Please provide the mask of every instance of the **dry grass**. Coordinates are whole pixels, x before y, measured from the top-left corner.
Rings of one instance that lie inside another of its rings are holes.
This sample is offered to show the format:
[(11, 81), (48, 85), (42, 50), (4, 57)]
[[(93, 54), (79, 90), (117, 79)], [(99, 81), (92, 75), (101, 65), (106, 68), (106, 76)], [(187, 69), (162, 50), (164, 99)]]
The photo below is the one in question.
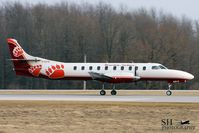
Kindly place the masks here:
[[(190, 120), (192, 124), (196, 126), (196, 128), (193, 132), (197, 133), (199, 130), (197, 127), (199, 124), (199, 104), (179, 103), (140, 103), (126, 102), (122, 103), (116, 102), (113, 103), (109, 102), (76, 102), (34, 101), (0, 101), (0, 133), (44, 133), (69, 132), (76, 133), (99, 133), (103, 132), (108, 133), (112, 132), (117, 133), (122, 133), (120, 132), (129, 133), (161, 133), (161, 120), (166, 118), (182, 120)], [(177, 131), (180, 133), (181, 131)]]
[[(0, 94), (81, 94), (88, 95), (92, 94), (94, 95), (98, 95), (100, 90), (0, 90)], [(116, 90), (118, 91), (118, 95), (165, 95), (166, 90)], [(173, 90), (173, 95), (193, 96), (199, 96), (199, 90)], [(110, 90), (107, 90), (107, 95), (110, 95)]]

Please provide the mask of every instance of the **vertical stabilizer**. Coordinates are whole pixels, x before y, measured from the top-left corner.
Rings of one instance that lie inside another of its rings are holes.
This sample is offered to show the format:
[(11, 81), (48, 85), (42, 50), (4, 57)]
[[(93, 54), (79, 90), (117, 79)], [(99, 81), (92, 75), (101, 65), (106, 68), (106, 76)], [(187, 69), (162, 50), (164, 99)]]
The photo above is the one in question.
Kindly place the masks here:
[(17, 41), (17, 40), (10, 38), (8, 38), (7, 41), (9, 48), (11, 57), (14, 65), (14, 69), (17, 75), (21, 75), (30, 76), (32, 75), (28, 72), (28, 70), (30, 67), (30, 65), (28, 63), (28, 59), (32, 58), (31, 57), (31, 56), (27, 54), (19, 44)]

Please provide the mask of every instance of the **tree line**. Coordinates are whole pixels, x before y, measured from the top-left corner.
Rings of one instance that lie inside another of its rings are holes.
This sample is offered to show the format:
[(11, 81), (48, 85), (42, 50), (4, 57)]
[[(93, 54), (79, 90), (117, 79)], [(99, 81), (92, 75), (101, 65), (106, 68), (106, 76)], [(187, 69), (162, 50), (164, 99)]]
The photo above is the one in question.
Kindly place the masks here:
[[(136, 10), (128, 11), (124, 8), (118, 9), (113, 8), (110, 4), (100, 3), (96, 5), (91, 5), (86, 3), (78, 4), (73, 4), (64, 2), (52, 5), (42, 4), (24, 4), (17, 2), (12, 3), (5, 3), (0, 6), (0, 80), (0, 88), (5, 89), (82, 89), (82, 81), (55, 81), (43, 79), (31, 78), (16, 76), (13, 70), (12, 62), (8, 61), (10, 57), (8, 47), (6, 42), (6, 38), (12, 37), (17, 39), (27, 53), (32, 55), (54, 60), (66, 62), (82, 62), (86, 53), (88, 62), (155, 62), (160, 63), (170, 68), (178, 69), (190, 72), (195, 75), (195, 79), (185, 84), (178, 84), (173, 88), (180, 89), (198, 89), (199, 85), (199, 79), (197, 75), (199, 74), (199, 64), (198, 60), (199, 54), (199, 22), (185, 17), (180, 18), (168, 13), (160, 12), (154, 9), (148, 10), (141, 8)], [(161, 89), (166, 88), (167, 83), (161, 82), (136, 82), (138, 83), (121, 84), (116, 88), (127, 89)], [(92, 82), (88, 81), (87, 85), (89, 89), (97, 89), (101, 88), (100, 82)], [(111, 87), (107, 84), (107, 88)]]

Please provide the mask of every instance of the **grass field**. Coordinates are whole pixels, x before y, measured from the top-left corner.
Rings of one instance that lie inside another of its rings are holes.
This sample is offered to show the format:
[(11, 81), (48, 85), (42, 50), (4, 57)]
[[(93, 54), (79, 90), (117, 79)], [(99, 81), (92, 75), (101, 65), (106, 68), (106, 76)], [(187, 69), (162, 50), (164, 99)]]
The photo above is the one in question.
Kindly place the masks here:
[[(102, 133), (100, 132), (107, 133), (113, 132), (116, 133), (155, 133), (167, 132), (161, 130), (161, 119), (189, 120), (190, 120), (191, 124), (192, 125), (196, 126), (196, 129), (192, 131), (185, 131), (190, 133), (191, 132), (198, 133), (199, 131), (197, 127), (199, 124), (199, 104), (181, 103), (140, 103), (126, 102), (122, 103), (114, 102), (115, 103), (107, 102), (72, 102), (38, 101), (0, 101), (0, 133), (54, 133), (58, 132), (69, 133)], [(184, 131), (180, 130), (174, 132), (180, 133)]]
[[(0, 133), (61, 133), (108, 133), (112, 132), (117, 133), (180, 133), (182, 132), (197, 133), (199, 132), (199, 103), (150, 103), (128, 102), (86, 102), (52, 101), (0, 101)], [(0, 94), (83, 94), (87, 95), (94, 94), (94, 95), (99, 93), (99, 90), (88, 90), (84, 91), (74, 90), (69, 91), (61, 90), (54, 90), (50, 91), (46, 90), (1, 90)], [(177, 130), (161, 131), (161, 119), (186, 120), (190, 120), (191, 126), (195, 126), (195, 130), (188, 131), (186, 130)], [(119, 95), (165, 95), (165, 90), (157, 91), (158, 90), (147, 91), (134, 90), (132, 91), (118, 91)], [(186, 90), (180, 91), (173, 91), (173, 95), (184, 95), (199, 96), (199, 91), (190, 91)], [(106, 93), (110, 94), (109, 91)]]

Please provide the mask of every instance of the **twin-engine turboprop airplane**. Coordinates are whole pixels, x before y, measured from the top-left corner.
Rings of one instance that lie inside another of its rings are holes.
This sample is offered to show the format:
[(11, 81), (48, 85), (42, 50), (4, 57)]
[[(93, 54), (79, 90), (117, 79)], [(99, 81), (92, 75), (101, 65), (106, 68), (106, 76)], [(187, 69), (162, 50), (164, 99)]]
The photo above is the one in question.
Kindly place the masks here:
[(179, 82), (185, 82), (194, 78), (192, 74), (182, 71), (178, 70), (167, 69), (166, 67), (158, 63), (66, 63), (55, 61), (45, 59), (37, 57), (32, 56), (26, 53), (19, 44), (17, 40), (9, 38), (7, 41), (9, 46), (10, 52), (14, 66), (14, 68), (16, 75), (20, 75), (40, 78), (44, 78), (56, 80), (97, 80), (103, 82), (103, 86), (100, 92), (100, 95), (106, 95), (106, 91), (104, 89), (104, 84), (105, 82), (114, 84), (110, 95), (116, 95), (117, 93), (115, 89), (115, 83), (126, 83), (145, 80), (166, 81), (168, 82), (168, 90), (165, 92), (168, 96), (172, 94), (171, 90), (170, 90), (172, 83)]

